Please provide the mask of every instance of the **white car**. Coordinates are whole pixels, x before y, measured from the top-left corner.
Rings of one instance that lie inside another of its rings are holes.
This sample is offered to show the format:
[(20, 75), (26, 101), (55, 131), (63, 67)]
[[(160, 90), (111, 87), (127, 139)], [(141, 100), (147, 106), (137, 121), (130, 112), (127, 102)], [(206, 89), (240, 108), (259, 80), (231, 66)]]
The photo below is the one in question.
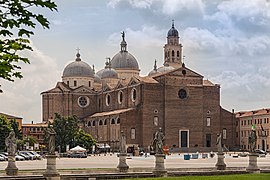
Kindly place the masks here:
[(42, 156), (36, 152), (34, 151), (29, 151), (27, 152), (35, 156), (35, 159), (40, 160), (42, 159)]
[(16, 161), (24, 161), (25, 159), (25, 158), (17, 154), (16, 153), (15, 159), (16, 157)]

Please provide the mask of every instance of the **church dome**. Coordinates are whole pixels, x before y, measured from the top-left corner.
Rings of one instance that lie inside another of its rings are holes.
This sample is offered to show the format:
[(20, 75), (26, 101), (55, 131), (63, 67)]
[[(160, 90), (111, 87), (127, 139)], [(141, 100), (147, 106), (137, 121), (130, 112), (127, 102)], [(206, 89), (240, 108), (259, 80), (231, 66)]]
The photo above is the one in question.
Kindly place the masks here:
[(178, 32), (176, 28), (175, 30), (174, 23), (173, 21), (171, 29), (168, 31), (167, 36), (168, 37), (179, 37), (178, 34)]
[(126, 51), (122, 51), (118, 53), (112, 58), (111, 63), (111, 67), (117, 69), (134, 69), (139, 70), (139, 66), (137, 61), (133, 55), (132, 55)]
[(125, 34), (126, 33), (122, 32), (122, 42), (120, 44), (121, 48), (120, 52), (115, 55), (112, 59), (111, 62), (111, 67), (117, 70), (118, 69), (130, 69), (139, 70), (139, 66), (137, 61), (134, 56), (130, 54), (127, 50), (127, 44), (125, 40)]
[(101, 75), (101, 79), (111, 78), (112, 79), (118, 79), (118, 75), (116, 71), (114, 69), (110, 68), (106, 68), (106, 70), (105, 68)]
[(154, 65), (154, 69), (148, 73), (148, 76), (151, 76), (156, 74), (159, 73), (157, 69), (157, 62), (155, 59)]
[(170, 64), (165, 63), (164, 66), (158, 68), (157, 71), (161, 73), (164, 72), (168, 72), (174, 70), (175, 68), (171, 66), (168, 65)]
[(101, 78), (96, 74), (94, 74), (94, 82), (97, 83), (101, 83)]
[(81, 60), (80, 55), (78, 52), (76, 56), (77, 56), (76, 61), (71, 63), (66, 66), (63, 72), (63, 77), (77, 77), (79, 76), (84, 77), (94, 77), (94, 73), (91, 67), (86, 63), (82, 61)]

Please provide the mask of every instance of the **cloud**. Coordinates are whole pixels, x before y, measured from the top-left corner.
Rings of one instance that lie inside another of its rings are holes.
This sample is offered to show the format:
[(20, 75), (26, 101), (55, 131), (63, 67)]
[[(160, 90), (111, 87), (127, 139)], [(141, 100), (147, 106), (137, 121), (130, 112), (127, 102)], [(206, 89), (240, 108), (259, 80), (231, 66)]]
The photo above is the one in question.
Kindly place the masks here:
[(200, 0), (164, 0), (163, 3), (162, 12), (167, 15), (173, 15), (179, 12), (184, 10), (187, 11), (195, 13), (199, 13), (203, 14), (204, 12), (204, 3)]
[[(164, 39), (160, 37), (163, 37), (167, 30), (161, 30), (154, 26), (144, 25), (143, 25), (140, 30), (134, 30), (130, 28), (126, 28), (125, 30), (126, 38), (125, 38), (128, 44), (129, 45), (143, 48), (148, 47), (160, 47), (164, 45)], [(115, 32), (108, 37), (107, 44), (112, 45), (118, 46), (121, 40), (120, 32)]]
[(128, 2), (125, 0), (112, 0), (108, 2), (107, 6), (113, 8), (115, 8), (123, 4), (129, 5), (133, 8), (144, 9), (152, 9), (153, 12), (161, 12), (166, 15), (174, 15), (181, 11), (187, 11), (195, 13), (199, 13), (203, 14), (204, 10), (204, 3), (200, 0), (129, 0)]
[[(0, 105), (2, 112), (17, 116), (22, 116), (25, 122), (29, 122), (33, 120), (36, 122), (41, 122), (41, 98), (40, 93), (48, 89), (48, 87), (53, 87), (56, 83), (57, 79), (61, 76), (61, 72), (58, 70), (56, 60), (48, 56), (44, 55), (44, 53), (37, 49), (34, 44), (31, 44), (33, 51), (29, 52), (22, 53), (31, 60), (31, 64), (27, 64), (22, 65), (22, 73), (24, 77), (21, 79), (16, 79), (14, 83), (5, 81), (2, 84), (2, 88), (4, 93), (0, 94), (1, 98)], [(40, 118), (36, 119), (38, 116)]]

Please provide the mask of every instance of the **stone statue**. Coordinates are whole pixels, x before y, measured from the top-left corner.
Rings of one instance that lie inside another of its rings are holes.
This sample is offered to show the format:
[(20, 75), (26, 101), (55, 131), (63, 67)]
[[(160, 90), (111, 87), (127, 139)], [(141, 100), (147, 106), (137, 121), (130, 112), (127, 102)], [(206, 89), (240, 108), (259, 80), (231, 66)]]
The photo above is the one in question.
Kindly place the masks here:
[(218, 151), (218, 153), (222, 153), (223, 152), (221, 138), (221, 134), (219, 134), (221, 133), (217, 134), (217, 139), (216, 143)]
[(126, 148), (126, 137), (123, 131), (121, 131), (120, 138), (120, 153), (127, 153)]
[(252, 125), (252, 130), (248, 138), (248, 142), (250, 147), (250, 152), (255, 152), (256, 147), (257, 137), (255, 127), (256, 126)]
[(55, 137), (56, 133), (55, 130), (54, 130), (52, 125), (50, 125), (47, 130), (48, 135), (49, 135), (48, 150), (48, 154), (50, 155), (54, 155), (55, 153)]
[(12, 129), (10, 133), (9, 132), (9, 136), (5, 139), (5, 143), (7, 148), (8, 155), (11, 156), (15, 156), (16, 154), (17, 147), (15, 133), (13, 129)]
[(155, 134), (153, 143), (153, 147), (156, 154), (164, 154), (163, 149), (163, 142), (165, 138), (164, 133), (163, 135), (162, 130), (160, 127), (159, 129)]

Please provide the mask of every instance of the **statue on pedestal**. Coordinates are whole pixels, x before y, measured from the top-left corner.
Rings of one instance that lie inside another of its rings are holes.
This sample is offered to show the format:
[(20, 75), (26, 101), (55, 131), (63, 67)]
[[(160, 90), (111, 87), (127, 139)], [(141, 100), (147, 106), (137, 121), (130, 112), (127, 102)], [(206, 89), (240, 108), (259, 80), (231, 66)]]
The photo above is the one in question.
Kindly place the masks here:
[(153, 143), (153, 147), (156, 154), (164, 154), (163, 149), (163, 142), (165, 138), (164, 133), (163, 135), (162, 130), (160, 127), (159, 129), (155, 134)]
[(221, 133), (217, 134), (217, 139), (216, 143), (218, 151), (218, 153), (222, 153), (223, 152), (221, 138), (221, 134), (219, 134)]
[(248, 142), (250, 147), (250, 152), (255, 152), (257, 141), (257, 137), (255, 127), (256, 126), (252, 125), (252, 130), (248, 138)]
[(120, 138), (120, 153), (127, 153), (126, 146), (126, 137), (123, 131), (121, 131)]
[(17, 146), (15, 134), (14, 130), (12, 129), (5, 141), (6, 147), (7, 147), (7, 151), (9, 156), (15, 156), (16, 154)]
[(47, 130), (46, 132), (47, 132), (49, 136), (48, 147), (48, 154), (51, 155), (55, 155), (55, 137), (56, 133), (52, 125), (50, 125)]

